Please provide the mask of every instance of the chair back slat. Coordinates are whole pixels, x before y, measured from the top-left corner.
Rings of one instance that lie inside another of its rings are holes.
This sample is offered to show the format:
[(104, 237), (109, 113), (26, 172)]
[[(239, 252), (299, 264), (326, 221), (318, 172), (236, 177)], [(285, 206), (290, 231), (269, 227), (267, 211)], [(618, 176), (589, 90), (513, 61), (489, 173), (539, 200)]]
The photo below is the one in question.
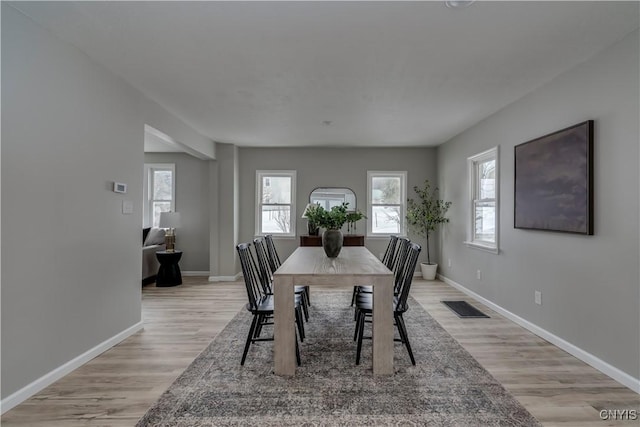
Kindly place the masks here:
[(399, 237), (395, 235), (391, 235), (389, 242), (382, 259), (383, 264), (388, 267), (386, 268), (392, 269), (396, 246)]
[(251, 310), (255, 310), (264, 296), (256, 263), (250, 250), (251, 243), (239, 243), (236, 247), (239, 256), (247, 293), (249, 305)]
[(273, 273), (281, 266), (281, 262), (278, 254), (276, 250), (272, 235), (265, 235), (264, 238), (266, 243), (267, 253), (269, 257), (269, 265)]
[(408, 297), (419, 255), (421, 251), (421, 245), (414, 243), (410, 243), (408, 248), (406, 260), (403, 267), (401, 277), (396, 307), (396, 311), (405, 311), (408, 309), (407, 302)]
[(258, 270), (259, 276), (263, 290), (265, 294), (272, 294), (272, 284), (273, 280), (272, 271), (269, 265), (269, 259), (267, 251), (267, 246), (264, 237), (256, 237), (253, 242), (257, 258)]
[(399, 289), (402, 283), (402, 277), (406, 263), (409, 250), (411, 244), (410, 240), (406, 238), (400, 237), (398, 240), (394, 257), (394, 261), (392, 266), (392, 270), (394, 273), (394, 294), (399, 294)]

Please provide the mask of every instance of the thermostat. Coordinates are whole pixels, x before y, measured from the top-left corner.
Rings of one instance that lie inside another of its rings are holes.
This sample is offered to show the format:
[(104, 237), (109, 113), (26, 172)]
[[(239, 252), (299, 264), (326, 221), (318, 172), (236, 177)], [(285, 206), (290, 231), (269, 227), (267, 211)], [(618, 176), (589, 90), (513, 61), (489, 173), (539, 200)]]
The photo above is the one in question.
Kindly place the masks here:
[(113, 191), (117, 193), (126, 193), (127, 191), (127, 184), (123, 183), (114, 182), (113, 187)]

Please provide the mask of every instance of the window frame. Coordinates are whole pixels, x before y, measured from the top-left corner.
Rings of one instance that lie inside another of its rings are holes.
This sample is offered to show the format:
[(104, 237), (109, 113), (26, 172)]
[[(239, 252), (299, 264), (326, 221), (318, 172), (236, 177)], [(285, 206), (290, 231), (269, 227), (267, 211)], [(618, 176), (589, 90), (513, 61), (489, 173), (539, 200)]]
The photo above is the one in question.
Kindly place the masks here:
[[(256, 170), (255, 213), (255, 236), (263, 236), (267, 234), (271, 234), (275, 237), (296, 237), (296, 224), (297, 220), (296, 207), (296, 192), (297, 170)], [(289, 204), (266, 204), (270, 206), (290, 206), (290, 228), (289, 233), (265, 232), (262, 231), (262, 177), (291, 177), (291, 199)]]
[(159, 200), (153, 199), (154, 175), (152, 174), (156, 171), (171, 171), (172, 177), (172, 188), (170, 204), (171, 204), (170, 211), (175, 212), (176, 210), (176, 170), (175, 163), (144, 163), (144, 184), (143, 189), (144, 207), (143, 218), (147, 227), (158, 227), (154, 224), (153, 211), (153, 202), (165, 202), (168, 200)]
[[(395, 235), (406, 236), (406, 220), (407, 198), (407, 171), (367, 171), (367, 237), (388, 237), (391, 235)], [(401, 185), (400, 192), (401, 204), (374, 204), (372, 198), (372, 191), (373, 187), (372, 182), (373, 178), (378, 178), (380, 177), (399, 177)], [(373, 206), (398, 206), (400, 209), (400, 222), (399, 233), (373, 233)]]
[[(468, 167), (469, 196), (469, 214), (467, 230), (467, 239), (464, 243), (469, 247), (484, 250), (496, 254), (500, 252), (499, 245), (500, 202), (499, 158), (499, 147), (497, 146), (472, 156), (467, 159)], [(483, 240), (475, 239), (476, 231), (476, 204), (481, 203), (491, 202), (492, 200), (495, 204), (494, 226), (495, 234), (495, 242)], [(491, 160), (495, 160), (495, 190), (495, 198), (481, 199), (477, 198), (480, 186), (479, 165)]]

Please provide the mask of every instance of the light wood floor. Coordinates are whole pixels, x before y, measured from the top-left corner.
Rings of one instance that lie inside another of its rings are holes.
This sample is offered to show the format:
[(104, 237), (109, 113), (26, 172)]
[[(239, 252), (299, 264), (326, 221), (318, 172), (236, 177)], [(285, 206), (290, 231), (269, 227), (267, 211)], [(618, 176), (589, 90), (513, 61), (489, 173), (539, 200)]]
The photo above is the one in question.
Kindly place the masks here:
[[(2, 426), (133, 426), (161, 394), (244, 305), (246, 297), (243, 283), (208, 283), (205, 278), (184, 277), (184, 285), (171, 288), (156, 288), (152, 285), (143, 288), (143, 314), (145, 329), (129, 338), (3, 415), (1, 420)], [(535, 416), (546, 426), (579, 426), (640, 425), (639, 421), (614, 422), (599, 420), (600, 409), (635, 409), (640, 415), (640, 396), (575, 358), (441, 282), (428, 282), (416, 279), (412, 288), (413, 297)], [(460, 319), (439, 302), (444, 299), (465, 299), (490, 315), (491, 319)]]

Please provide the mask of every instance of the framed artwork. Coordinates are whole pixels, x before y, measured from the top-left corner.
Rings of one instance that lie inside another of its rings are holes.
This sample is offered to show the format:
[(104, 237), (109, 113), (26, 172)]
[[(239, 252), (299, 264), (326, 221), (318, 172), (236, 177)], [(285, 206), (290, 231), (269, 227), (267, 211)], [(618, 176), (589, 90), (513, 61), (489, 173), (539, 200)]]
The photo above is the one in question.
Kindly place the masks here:
[(593, 235), (593, 133), (594, 121), (590, 120), (515, 146), (514, 213), (514, 228), (543, 230)]

